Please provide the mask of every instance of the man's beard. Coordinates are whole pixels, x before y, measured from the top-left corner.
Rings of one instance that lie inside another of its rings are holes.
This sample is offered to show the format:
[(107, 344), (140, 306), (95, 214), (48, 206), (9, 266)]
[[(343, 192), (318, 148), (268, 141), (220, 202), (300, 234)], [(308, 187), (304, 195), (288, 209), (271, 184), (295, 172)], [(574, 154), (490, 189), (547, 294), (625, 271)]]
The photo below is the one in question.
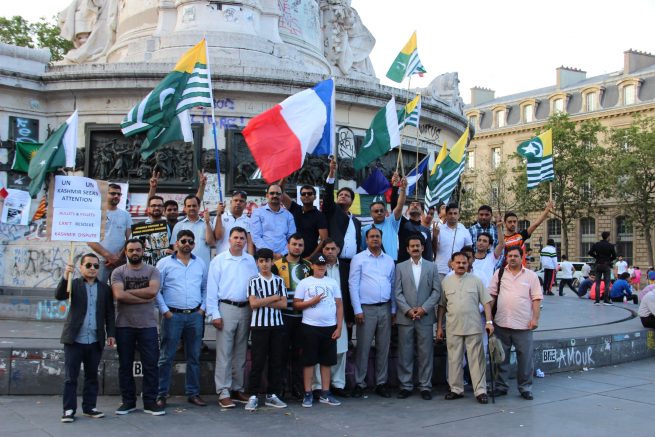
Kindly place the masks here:
[(141, 263), (143, 259), (143, 257), (141, 256), (136, 259), (136, 260), (130, 257), (127, 258), (128, 263), (133, 264), (131, 265), (136, 265)]

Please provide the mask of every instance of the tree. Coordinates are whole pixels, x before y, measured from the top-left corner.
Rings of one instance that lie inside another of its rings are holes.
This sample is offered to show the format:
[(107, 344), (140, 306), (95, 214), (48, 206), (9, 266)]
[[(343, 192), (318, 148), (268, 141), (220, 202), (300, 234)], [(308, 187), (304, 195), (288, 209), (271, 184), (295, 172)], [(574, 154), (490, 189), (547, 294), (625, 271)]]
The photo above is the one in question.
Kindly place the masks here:
[[(553, 128), (553, 155), (555, 179), (552, 183), (552, 196), (555, 203), (553, 215), (561, 221), (563, 254), (569, 251), (569, 233), (577, 220), (599, 210), (599, 201), (604, 199), (610, 188), (610, 182), (607, 176), (607, 151), (599, 145), (598, 134), (604, 130), (598, 121), (588, 120), (577, 123), (570, 120), (567, 114), (560, 113), (550, 117), (548, 122), (539, 132)], [(526, 211), (542, 210), (550, 195), (550, 183), (544, 182), (532, 190), (527, 189), (526, 163), (519, 154), (513, 156), (519, 162), (515, 170), (519, 172), (519, 176), (513, 185), (512, 190), (516, 195), (518, 209)]]
[(24, 47), (35, 48), (48, 48), (51, 53), (51, 60), (56, 61), (61, 60), (64, 54), (73, 47), (73, 43), (61, 37), (55, 16), (49, 21), (42, 17), (38, 22), (31, 23), (19, 16), (15, 16), (10, 18), (0, 17), (0, 42)]
[(655, 117), (640, 117), (635, 119), (630, 127), (615, 129), (610, 132), (609, 139), (611, 147), (609, 151), (608, 161), (612, 163), (609, 167), (613, 173), (612, 181), (616, 181), (614, 189), (614, 196), (620, 200), (622, 208), (631, 223), (638, 224), (646, 241), (649, 265), (655, 265), (655, 254), (653, 248), (653, 230), (655, 226), (655, 165)]

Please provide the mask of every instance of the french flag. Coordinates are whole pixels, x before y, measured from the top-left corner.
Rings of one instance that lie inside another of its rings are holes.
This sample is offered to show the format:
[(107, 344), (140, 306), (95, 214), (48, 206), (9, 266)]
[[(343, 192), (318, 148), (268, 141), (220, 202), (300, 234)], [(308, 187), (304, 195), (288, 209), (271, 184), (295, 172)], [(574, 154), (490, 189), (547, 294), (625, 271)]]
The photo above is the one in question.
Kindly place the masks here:
[(335, 131), (334, 126), (335, 98), (335, 88), (333, 78), (318, 83), (314, 88), (302, 91), (289, 97), (279, 104), (251, 119), (242, 133), (251, 152), (267, 183), (272, 183), (289, 175), (302, 167), (306, 154), (323, 155), (334, 154)]

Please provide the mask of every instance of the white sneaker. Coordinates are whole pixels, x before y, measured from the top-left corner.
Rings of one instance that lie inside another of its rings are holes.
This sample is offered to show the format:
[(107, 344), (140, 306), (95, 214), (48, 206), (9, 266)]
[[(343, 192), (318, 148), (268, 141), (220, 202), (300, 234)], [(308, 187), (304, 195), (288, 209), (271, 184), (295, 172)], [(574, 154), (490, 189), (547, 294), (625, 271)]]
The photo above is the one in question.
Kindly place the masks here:
[(265, 405), (268, 406), (276, 408), (286, 408), (287, 404), (282, 401), (274, 394), (266, 396)]
[(256, 395), (251, 395), (253, 396), (250, 396), (248, 401), (244, 408), (247, 411), (254, 411), (257, 409), (258, 405), (258, 399)]

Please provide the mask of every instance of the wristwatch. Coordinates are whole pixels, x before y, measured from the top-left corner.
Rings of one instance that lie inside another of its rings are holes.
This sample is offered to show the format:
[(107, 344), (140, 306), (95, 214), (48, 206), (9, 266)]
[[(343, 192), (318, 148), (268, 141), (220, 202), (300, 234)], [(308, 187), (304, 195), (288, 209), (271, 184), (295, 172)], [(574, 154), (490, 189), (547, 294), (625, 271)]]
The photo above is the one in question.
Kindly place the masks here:
[(486, 321), (486, 324), (491, 325), (493, 324), (493, 321)]

